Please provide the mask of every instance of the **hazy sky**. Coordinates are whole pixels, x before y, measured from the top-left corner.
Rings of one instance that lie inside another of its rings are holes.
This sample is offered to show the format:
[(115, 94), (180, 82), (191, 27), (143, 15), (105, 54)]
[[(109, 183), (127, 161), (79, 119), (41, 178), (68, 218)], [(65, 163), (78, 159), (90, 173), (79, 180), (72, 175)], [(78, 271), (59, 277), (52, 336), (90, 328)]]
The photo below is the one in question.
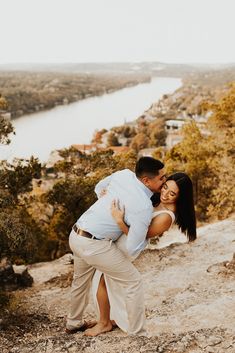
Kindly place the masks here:
[(0, 63), (39, 62), (105, 62), (138, 61), (189, 62), (220, 63), (235, 62), (235, 0), (0, 0), (0, 38)]

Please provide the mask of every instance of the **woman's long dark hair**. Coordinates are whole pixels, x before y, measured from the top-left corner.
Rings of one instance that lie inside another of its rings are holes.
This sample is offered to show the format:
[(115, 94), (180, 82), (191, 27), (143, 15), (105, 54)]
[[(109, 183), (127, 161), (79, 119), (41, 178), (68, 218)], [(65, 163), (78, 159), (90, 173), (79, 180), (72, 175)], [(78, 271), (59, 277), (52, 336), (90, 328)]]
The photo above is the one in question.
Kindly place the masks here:
[[(176, 223), (181, 231), (186, 235), (189, 241), (194, 241), (196, 238), (196, 219), (194, 206), (193, 193), (193, 187), (192, 182), (188, 175), (182, 172), (178, 172), (169, 176), (166, 181), (171, 180), (175, 181), (179, 189), (179, 196), (176, 203)], [(160, 202), (160, 193), (155, 193), (151, 198), (153, 206), (157, 206)]]
[(193, 241), (197, 238), (196, 231), (196, 219), (194, 206), (193, 191), (193, 187), (192, 182), (189, 176), (182, 172), (178, 172), (169, 176), (166, 181), (171, 180), (175, 181), (179, 189), (179, 194), (178, 198), (176, 202), (176, 223), (181, 231), (186, 235), (189, 241)]

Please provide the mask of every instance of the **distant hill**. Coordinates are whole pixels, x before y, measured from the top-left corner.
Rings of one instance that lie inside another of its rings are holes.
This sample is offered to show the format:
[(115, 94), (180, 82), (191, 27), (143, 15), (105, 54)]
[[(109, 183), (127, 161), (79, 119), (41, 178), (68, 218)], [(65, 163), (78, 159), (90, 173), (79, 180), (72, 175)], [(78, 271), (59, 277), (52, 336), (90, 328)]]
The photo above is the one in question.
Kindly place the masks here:
[(98, 96), (124, 88), (136, 85), (140, 83), (149, 82), (151, 79), (150, 75), (147, 75), (140, 72), (131, 72), (123, 74), (111, 72), (77, 72), (58, 70), (50, 71), (49, 67), (45, 66), (43, 72), (43, 68), (38, 66), (36, 72), (36, 67), (31, 70), (26, 71), (26, 67), (22, 66), (21, 70), (13, 71), (13, 65), (11, 70), (0, 71), (0, 94), (5, 98), (8, 103), (8, 110), (11, 114), (13, 119), (23, 115), (39, 111), (50, 109), (58, 105), (66, 104), (84, 99), (93, 96)]
[(164, 76), (171, 75), (178, 76), (182, 77), (182, 75), (195, 72), (211, 70), (218, 70), (230, 68), (235, 68), (235, 63), (227, 64), (174, 64), (158, 62), (126, 62), (120, 63), (115, 63), (55, 63), (45, 64), (39, 63), (31, 64), (33, 63), (17, 64), (4, 64), (0, 65), (0, 71), (16, 71), (51, 72), (85, 73), (114, 73), (137, 72), (135, 73), (141, 72), (148, 73), (153, 75)]

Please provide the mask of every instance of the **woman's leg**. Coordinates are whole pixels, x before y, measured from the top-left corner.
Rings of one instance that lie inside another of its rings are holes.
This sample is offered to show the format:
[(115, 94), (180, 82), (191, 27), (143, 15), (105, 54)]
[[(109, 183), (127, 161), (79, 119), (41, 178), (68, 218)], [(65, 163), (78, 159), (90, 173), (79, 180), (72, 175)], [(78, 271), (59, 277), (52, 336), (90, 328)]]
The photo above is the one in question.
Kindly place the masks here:
[(110, 305), (106, 286), (104, 278), (104, 275), (102, 275), (99, 284), (97, 292), (97, 299), (100, 313), (100, 317), (98, 323), (93, 327), (85, 331), (86, 336), (96, 336), (102, 333), (107, 332), (112, 330), (112, 323), (110, 320)]
[(104, 275), (102, 275), (100, 280), (98, 289), (97, 294), (97, 299), (99, 307), (100, 313), (100, 321), (106, 323), (110, 321), (110, 305), (107, 290), (104, 278)]
[[(84, 259), (88, 263), (100, 272), (96, 287), (95, 294), (96, 295), (101, 274), (103, 273), (107, 287), (110, 304), (110, 311), (115, 311), (114, 319), (119, 327), (125, 332), (132, 334), (141, 333), (144, 328), (145, 319), (143, 287), (142, 282), (141, 275), (131, 262), (117, 246), (114, 242), (105, 241), (95, 241), (92, 243), (93, 249), (92, 253), (84, 253)], [(123, 309), (120, 313), (119, 306)]]

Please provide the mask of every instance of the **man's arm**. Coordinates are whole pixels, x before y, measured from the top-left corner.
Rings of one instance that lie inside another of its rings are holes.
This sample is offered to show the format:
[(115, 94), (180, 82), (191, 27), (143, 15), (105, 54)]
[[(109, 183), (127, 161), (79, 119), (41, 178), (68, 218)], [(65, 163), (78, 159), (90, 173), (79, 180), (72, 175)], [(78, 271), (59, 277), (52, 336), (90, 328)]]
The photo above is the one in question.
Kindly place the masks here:
[(145, 247), (147, 231), (152, 219), (152, 208), (136, 213), (133, 214), (129, 217), (128, 222), (130, 225), (129, 231), (127, 237), (126, 245), (127, 251), (128, 252), (130, 256), (134, 256), (139, 250), (144, 248)]

